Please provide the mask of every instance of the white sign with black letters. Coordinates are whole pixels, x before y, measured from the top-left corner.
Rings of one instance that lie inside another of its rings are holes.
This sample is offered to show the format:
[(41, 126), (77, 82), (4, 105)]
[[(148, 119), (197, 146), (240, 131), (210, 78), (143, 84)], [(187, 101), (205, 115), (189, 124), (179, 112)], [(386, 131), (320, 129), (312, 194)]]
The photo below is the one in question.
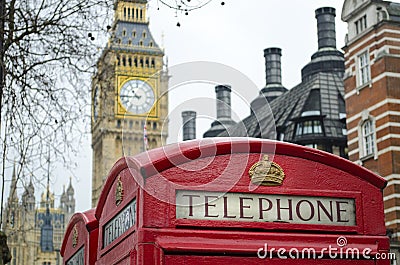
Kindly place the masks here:
[(131, 202), (105, 225), (103, 231), (103, 247), (107, 246), (117, 239), (120, 236), (124, 233), (136, 223), (136, 199)]
[(252, 193), (231, 193), (200, 191), (192, 191), (178, 190), (176, 193), (176, 215), (178, 219), (208, 220), (231, 221), (260, 222), (277, 222), (303, 224), (336, 225), (341, 226), (356, 226), (356, 215), (355, 198), (349, 198), (320, 197), (308, 196), (284, 195), (250, 194)]

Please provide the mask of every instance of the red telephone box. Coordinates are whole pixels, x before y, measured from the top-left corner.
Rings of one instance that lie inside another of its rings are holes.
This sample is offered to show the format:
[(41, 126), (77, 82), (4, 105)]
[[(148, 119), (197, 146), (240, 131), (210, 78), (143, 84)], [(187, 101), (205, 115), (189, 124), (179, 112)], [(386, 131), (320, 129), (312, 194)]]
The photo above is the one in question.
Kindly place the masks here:
[(92, 209), (82, 213), (76, 213), (72, 216), (65, 233), (60, 252), (63, 259), (63, 265), (94, 265), (96, 261), (97, 255), (98, 229), (98, 222), (94, 214), (96, 209)]
[(322, 151), (287, 143), (245, 138), (218, 138), (191, 141), (160, 148), (132, 157), (122, 158), (114, 165), (103, 188), (95, 214), (99, 222), (97, 265), (122, 264), (241, 264), (389, 264), (389, 241), (385, 234), (382, 191), (387, 182), (373, 173), (349, 161)]

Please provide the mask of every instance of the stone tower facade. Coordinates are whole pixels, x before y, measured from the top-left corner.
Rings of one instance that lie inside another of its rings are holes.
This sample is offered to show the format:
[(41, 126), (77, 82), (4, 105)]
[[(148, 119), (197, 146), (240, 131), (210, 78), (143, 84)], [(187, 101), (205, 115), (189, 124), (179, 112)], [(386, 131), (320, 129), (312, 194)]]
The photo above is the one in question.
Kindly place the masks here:
[[(62, 206), (62, 202), (60, 207), (55, 207), (55, 196), (48, 189), (42, 193), (40, 203), (37, 204), (35, 198), (35, 188), (31, 181), (25, 188), (20, 199), (17, 194), (17, 181), (14, 171), (7, 203), (4, 213), (3, 225), (3, 229), (8, 238), (8, 245), (12, 256), (11, 265), (62, 265), (62, 260), (59, 253), (65, 230), (69, 220), (70, 215), (69, 211), (75, 212), (75, 206), (74, 191), (70, 182), (70, 200), (66, 203), (73, 206), (67, 211)], [(63, 192), (61, 197), (65, 196)]]
[(168, 85), (168, 75), (164, 67), (164, 52), (157, 44), (151, 34), (147, 17), (147, 0), (119, 0), (115, 2), (115, 12), (114, 23), (112, 27), (112, 35), (97, 64), (97, 72), (92, 81), (92, 137), (93, 159), (92, 192), (92, 205), (95, 206), (108, 173), (114, 163), (122, 156), (133, 155), (149, 149), (161, 146), (166, 142), (167, 132), (168, 99), (167, 95)]

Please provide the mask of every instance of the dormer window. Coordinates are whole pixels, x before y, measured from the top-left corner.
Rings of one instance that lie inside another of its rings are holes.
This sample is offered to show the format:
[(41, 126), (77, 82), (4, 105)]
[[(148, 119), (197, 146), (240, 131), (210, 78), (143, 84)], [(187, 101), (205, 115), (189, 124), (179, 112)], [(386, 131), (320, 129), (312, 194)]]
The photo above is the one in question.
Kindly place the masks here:
[(137, 37), (136, 36), (136, 31), (133, 31), (132, 34), (133, 38)]
[(313, 134), (323, 134), (322, 125), (321, 121), (319, 120), (307, 120), (297, 123), (296, 132), (296, 136), (308, 135)]
[(355, 22), (356, 33), (359, 34), (364, 31), (367, 27), (367, 19), (365, 14), (364, 16), (363, 16)]
[(321, 115), (320, 111), (318, 110), (310, 110), (302, 112), (301, 117), (313, 116), (317, 116)]
[(146, 32), (143, 32), (142, 35), (145, 40), (146, 37)]

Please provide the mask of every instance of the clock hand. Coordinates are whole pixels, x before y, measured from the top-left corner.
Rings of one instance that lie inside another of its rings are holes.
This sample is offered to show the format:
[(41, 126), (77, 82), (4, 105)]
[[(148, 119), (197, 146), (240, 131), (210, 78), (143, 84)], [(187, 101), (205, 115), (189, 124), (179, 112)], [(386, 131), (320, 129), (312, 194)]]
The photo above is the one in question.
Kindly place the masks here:
[(133, 97), (139, 100), (141, 97), (142, 96), (140, 96), (135, 93)]

